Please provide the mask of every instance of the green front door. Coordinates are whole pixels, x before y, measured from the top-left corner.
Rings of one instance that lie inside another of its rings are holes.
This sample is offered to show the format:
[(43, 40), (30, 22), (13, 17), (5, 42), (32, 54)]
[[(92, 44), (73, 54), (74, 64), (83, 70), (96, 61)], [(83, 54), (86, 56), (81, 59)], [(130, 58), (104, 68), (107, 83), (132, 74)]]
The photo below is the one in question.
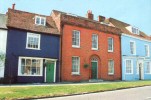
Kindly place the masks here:
[(97, 62), (92, 62), (92, 79), (97, 79)]
[(46, 82), (54, 82), (54, 62), (49, 62), (51, 63), (47, 63), (46, 70)]

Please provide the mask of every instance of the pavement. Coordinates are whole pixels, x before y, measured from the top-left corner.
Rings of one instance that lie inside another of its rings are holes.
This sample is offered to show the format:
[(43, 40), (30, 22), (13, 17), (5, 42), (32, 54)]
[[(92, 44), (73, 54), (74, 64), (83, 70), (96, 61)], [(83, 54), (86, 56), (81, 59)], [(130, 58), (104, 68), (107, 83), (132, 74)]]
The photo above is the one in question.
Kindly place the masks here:
[(126, 89), (120, 90), (110, 91), (104, 92), (94, 93), (79, 95), (70, 96), (58, 97), (52, 98), (38, 99), (35, 100), (151, 100), (151, 86), (143, 86), (145, 87), (141, 87)]
[(72, 85), (80, 85), (93, 84), (107, 84), (117, 82), (123, 82), (121, 81), (113, 81), (115, 82), (111, 81), (113, 82), (109, 81), (105, 81), (107, 82), (89, 82), (77, 83), (67, 82), (53, 83), (37, 83), (23, 84), (0, 84), (0, 87), (22, 87), (35, 86), (59, 86)]

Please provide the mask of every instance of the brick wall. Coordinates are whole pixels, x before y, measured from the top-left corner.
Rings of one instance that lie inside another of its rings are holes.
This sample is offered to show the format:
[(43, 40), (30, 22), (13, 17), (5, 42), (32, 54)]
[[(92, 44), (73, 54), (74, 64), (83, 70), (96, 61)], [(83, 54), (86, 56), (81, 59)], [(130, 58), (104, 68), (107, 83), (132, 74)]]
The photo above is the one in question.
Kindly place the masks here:
[[(121, 79), (121, 62), (120, 58), (121, 54), (120, 49), (120, 36), (118, 35), (101, 32), (96, 30), (79, 27), (71, 25), (64, 25), (63, 29), (62, 44), (62, 66), (61, 77), (62, 81), (78, 81), (89, 80), (91, 77), (91, 60), (92, 56), (96, 56), (99, 60), (98, 65), (98, 77), (99, 79), (110, 80), (117, 80)], [(80, 58), (80, 75), (72, 75), (72, 56), (79, 56)], [(72, 45), (72, 30), (76, 30), (80, 31), (80, 48), (73, 48)], [(92, 44), (92, 39), (91, 41), (92, 33), (98, 34), (99, 44), (99, 50), (91, 50)], [(115, 74), (113, 75), (108, 75), (108, 61), (109, 59), (113, 59), (114, 61), (114, 70)], [(108, 53), (108, 40), (107, 42), (108, 37), (112, 37), (114, 40), (114, 52), (110, 53)], [(84, 63), (89, 63), (89, 68), (84, 68)]]

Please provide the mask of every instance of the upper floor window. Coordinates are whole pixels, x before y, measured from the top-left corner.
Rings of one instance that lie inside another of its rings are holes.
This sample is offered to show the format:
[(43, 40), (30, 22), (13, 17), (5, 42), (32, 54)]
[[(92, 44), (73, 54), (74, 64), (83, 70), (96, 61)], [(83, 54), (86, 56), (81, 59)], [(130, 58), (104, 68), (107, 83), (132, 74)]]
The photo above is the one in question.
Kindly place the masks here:
[(19, 68), (18, 73), (18, 75), (23, 76), (42, 76), (43, 66), (43, 59), (39, 58), (35, 58), (25, 57), (19, 57), (19, 63), (18, 70)]
[(136, 54), (136, 49), (135, 42), (134, 41), (130, 41), (130, 53), (132, 54)]
[(145, 56), (149, 57), (149, 45), (145, 45)]
[(125, 64), (126, 62), (126, 74), (132, 74), (133, 72), (133, 65), (132, 60), (126, 60)]
[(39, 50), (40, 48), (40, 34), (31, 33), (27, 33), (26, 46), (27, 49), (35, 49)]
[(132, 33), (137, 34), (139, 34), (139, 29), (138, 28), (132, 27)]
[(35, 19), (35, 24), (40, 25), (41, 25), (45, 26), (46, 24), (46, 18), (44, 17), (36, 16)]
[(146, 72), (147, 74), (151, 74), (151, 67), (150, 62), (146, 62)]
[(108, 60), (108, 73), (109, 75), (114, 74), (114, 61), (112, 60)]
[(80, 74), (80, 58), (78, 57), (72, 57), (72, 74)]
[(113, 38), (109, 37), (108, 40), (108, 52), (113, 52), (113, 47), (114, 49), (113, 44)]
[(92, 50), (98, 50), (98, 35), (96, 34), (92, 34)]
[(74, 30), (73, 32), (72, 30), (72, 47), (80, 47), (80, 31), (78, 31)]

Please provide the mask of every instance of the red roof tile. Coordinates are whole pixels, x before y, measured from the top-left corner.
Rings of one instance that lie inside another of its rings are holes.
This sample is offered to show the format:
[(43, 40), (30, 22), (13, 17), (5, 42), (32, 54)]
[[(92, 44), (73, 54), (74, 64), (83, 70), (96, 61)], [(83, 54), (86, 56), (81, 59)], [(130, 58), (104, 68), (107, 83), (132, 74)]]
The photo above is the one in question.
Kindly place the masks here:
[(58, 15), (61, 15), (60, 22), (61, 20), (61, 24), (68, 24), (77, 26), (86, 28), (91, 29), (92, 29), (108, 33), (112, 33), (115, 34), (120, 35), (121, 31), (119, 28), (113, 27), (106, 25), (100, 23), (99, 21), (91, 20), (90, 19), (75, 15), (66, 13), (65, 12), (61, 12), (59, 11), (53, 10), (53, 15), (54, 13), (55, 17), (58, 17)]
[[(60, 35), (60, 34), (56, 26), (54, 21), (51, 16), (40, 15), (38, 14), (26, 12), (17, 10), (9, 9), (8, 10), (8, 19), (7, 26), (9, 27), (21, 29), (29, 31), (32, 31), (42, 33), (53, 34)], [(38, 25), (35, 24), (35, 17), (36, 15), (44, 17), (46, 17), (46, 26)]]

